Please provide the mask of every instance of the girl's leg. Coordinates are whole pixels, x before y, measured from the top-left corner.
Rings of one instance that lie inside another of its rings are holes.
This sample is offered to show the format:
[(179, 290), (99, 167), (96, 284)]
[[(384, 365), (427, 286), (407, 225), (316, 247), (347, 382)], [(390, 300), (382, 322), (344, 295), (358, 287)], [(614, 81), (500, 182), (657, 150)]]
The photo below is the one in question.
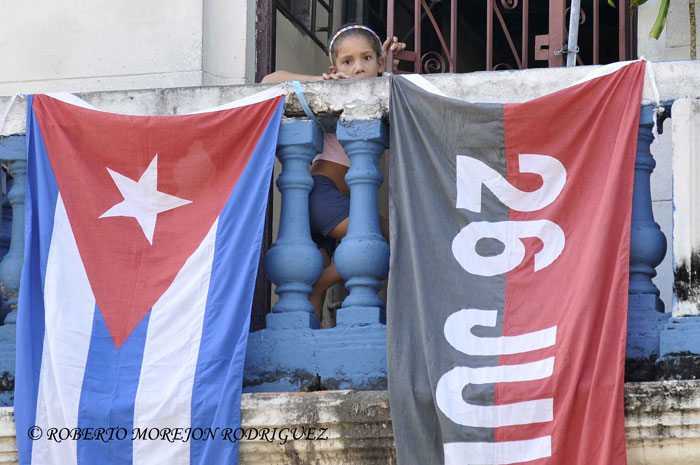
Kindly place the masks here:
[(349, 217), (346, 217), (331, 230), (327, 235), (335, 239), (340, 240), (347, 234), (347, 230), (349, 221)]
[(379, 217), (381, 234), (383, 235), (387, 242), (389, 242), (389, 222), (388, 218), (385, 217), (380, 215)]
[(320, 323), (321, 319), (321, 315), (325, 293), (325, 289), (322, 289), (319, 285), (320, 282), (325, 281), (324, 276), (325, 271), (330, 263), (330, 259), (328, 253), (325, 248), (319, 248), (323, 258), (324, 265), (324, 269), (318, 280), (313, 284), (311, 293), (309, 295), (309, 300), (314, 308), (314, 313)]
[(338, 273), (334, 263), (326, 267), (325, 267), (320, 277), (314, 285), (311, 294), (309, 295), (309, 299), (314, 307), (316, 317), (321, 321), (325, 294), (328, 288), (337, 283), (342, 282), (342, 279)]
[[(347, 233), (349, 218), (345, 218), (333, 229), (329, 232), (328, 236), (332, 237), (339, 240), (343, 238)], [(388, 218), (380, 215), (379, 219), (380, 225), (380, 229), (381, 233), (385, 238), (388, 242), (389, 236), (389, 223)]]
[[(324, 269), (321, 275), (312, 288), (312, 292), (309, 296), (310, 301), (314, 307), (316, 316), (320, 322), (323, 309), (323, 302), (326, 290), (333, 285), (343, 281), (336, 268), (335, 264), (331, 264), (328, 255), (324, 249), (320, 249), (324, 258)], [(338, 239), (342, 239), (346, 235), (349, 218), (345, 218), (334, 228), (329, 232), (328, 236)]]
[[(324, 270), (319, 278), (313, 286), (309, 299), (314, 307), (316, 316), (321, 322), (325, 293), (327, 289), (335, 284), (342, 282), (341, 278), (334, 263), (331, 263), (325, 249), (321, 249), (324, 259)], [(334, 228), (329, 232), (328, 236), (339, 240), (343, 238), (347, 233), (349, 218), (345, 218)], [(381, 232), (388, 241), (389, 230), (388, 219), (380, 216), (380, 224)]]

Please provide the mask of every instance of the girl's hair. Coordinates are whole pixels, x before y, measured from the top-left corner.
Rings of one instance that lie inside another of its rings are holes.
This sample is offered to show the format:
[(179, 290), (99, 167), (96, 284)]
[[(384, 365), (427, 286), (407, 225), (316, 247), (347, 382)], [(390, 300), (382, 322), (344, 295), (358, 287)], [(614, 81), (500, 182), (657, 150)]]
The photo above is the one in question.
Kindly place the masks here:
[(372, 46), (373, 50), (378, 58), (382, 55), (382, 45), (378, 35), (371, 28), (358, 24), (347, 24), (338, 29), (332, 37), (328, 48), (331, 65), (334, 65), (335, 58), (337, 55), (337, 46), (344, 38), (355, 36), (360, 36), (365, 38)]

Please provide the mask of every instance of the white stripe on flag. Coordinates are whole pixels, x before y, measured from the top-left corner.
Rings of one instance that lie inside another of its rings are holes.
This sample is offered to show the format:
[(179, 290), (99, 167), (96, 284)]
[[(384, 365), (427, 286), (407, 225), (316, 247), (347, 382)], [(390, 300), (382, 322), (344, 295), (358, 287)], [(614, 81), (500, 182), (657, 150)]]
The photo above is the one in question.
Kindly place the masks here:
[[(135, 401), (133, 427), (139, 429), (190, 428), (192, 390), (199, 351), (205, 310), (212, 267), (218, 223), (218, 218), (196, 251), (189, 257), (171, 285), (152, 308), (149, 320), (139, 383)], [(134, 440), (133, 445), (133, 465), (155, 463), (190, 464), (190, 441)]]
[(202, 110), (190, 112), (185, 114), (198, 114), (223, 110), (237, 108), (258, 103), (263, 101), (272, 99), (285, 94), (284, 89), (278, 86), (276, 86), (262, 91), (219, 106)]
[(529, 440), (501, 442), (457, 442), (444, 444), (445, 465), (501, 465), (525, 462), (551, 456), (551, 436), (546, 436)]
[[(236, 108), (257, 103), (275, 98), (286, 93), (281, 86), (276, 86), (248, 96), (246, 96), (238, 99), (218, 106), (192, 112), (184, 113), (188, 115), (206, 113)], [(47, 93), (46, 95), (53, 98), (72, 105), (87, 109), (115, 114), (137, 116), (147, 116), (141, 113), (113, 113), (96, 107), (73, 94), (65, 92), (58, 92), (54, 93)], [(3, 128), (0, 125), (0, 130)]]
[(400, 76), (405, 79), (406, 79), (426, 91), (444, 97), (448, 97), (443, 91), (430, 82), (423, 76), (419, 74), (409, 74)]
[(595, 67), (592, 72), (587, 73), (584, 77), (566, 87), (571, 87), (591, 80), (611, 74), (619, 70), (624, 67), (639, 61), (644, 58), (641, 58), (636, 60), (615, 62), (606, 65), (600, 66)]
[(44, 294), (45, 304), (45, 329), (35, 424), (45, 432), (41, 439), (34, 441), (32, 449), (32, 463), (69, 465), (77, 463), (77, 440), (47, 441), (48, 428), (76, 428), (78, 424), (78, 411), (86, 361), (89, 349), (95, 309), (95, 301), (60, 194), (57, 199), (51, 242), (46, 269)]
[(552, 376), (554, 365), (554, 356), (546, 359), (524, 364), (474, 368), (468, 367), (456, 367), (441, 376), (435, 389), (435, 401), (440, 410), (452, 421), (461, 425), (479, 427), (499, 427), (553, 421), (553, 399), (549, 398), (498, 405), (480, 405), (474, 404), (464, 399), (461, 394), (465, 387), (470, 384), (508, 383), (544, 379)]

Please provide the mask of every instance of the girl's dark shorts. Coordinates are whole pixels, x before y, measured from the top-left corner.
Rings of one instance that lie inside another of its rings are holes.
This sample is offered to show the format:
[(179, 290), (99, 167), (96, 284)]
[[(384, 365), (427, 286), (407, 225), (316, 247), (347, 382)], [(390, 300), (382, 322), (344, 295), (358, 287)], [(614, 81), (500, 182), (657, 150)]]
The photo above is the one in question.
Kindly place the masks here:
[(313, 187), (309, 195), (309, 213), (312, 238), (319, 247), (325, 248), (330, 256), (334, 252), (337, 240), (327, 235), (340, 223), (349, 216), (349, 196), (340, 192), (332, 180), (326, 176), (322, 175), (312, 175), (314, 183)]

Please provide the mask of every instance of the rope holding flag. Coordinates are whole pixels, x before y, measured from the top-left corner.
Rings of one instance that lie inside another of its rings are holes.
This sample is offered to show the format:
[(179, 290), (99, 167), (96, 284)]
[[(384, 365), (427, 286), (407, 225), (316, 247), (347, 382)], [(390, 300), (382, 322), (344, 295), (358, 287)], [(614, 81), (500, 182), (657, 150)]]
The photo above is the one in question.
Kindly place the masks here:
[(301, 105), (303, 110), (307, 116), (319, 126), (324, 133), (326, 132), (324, 126), (318, 118), (313, 112), (309, 106), (302, 88), (299, 81), (296, 80), (285, 83), (285, 87), (291, 86), (295, 93)]
[(652, 134), (653, 134), (654, 140), (657, 140), (659, 135), (658, 128), (658, 119), (664, 117), (665, 109), (662, 105), (660, 101), (660, 96), (653, 68), (653, 62), (643, 57), (640, 59), (646, 62), (648, 66), (646, 68), (649, 74), (650, 79), (650, 83), (654, 96), (654, 101), (655, 105), (654, 110)]

